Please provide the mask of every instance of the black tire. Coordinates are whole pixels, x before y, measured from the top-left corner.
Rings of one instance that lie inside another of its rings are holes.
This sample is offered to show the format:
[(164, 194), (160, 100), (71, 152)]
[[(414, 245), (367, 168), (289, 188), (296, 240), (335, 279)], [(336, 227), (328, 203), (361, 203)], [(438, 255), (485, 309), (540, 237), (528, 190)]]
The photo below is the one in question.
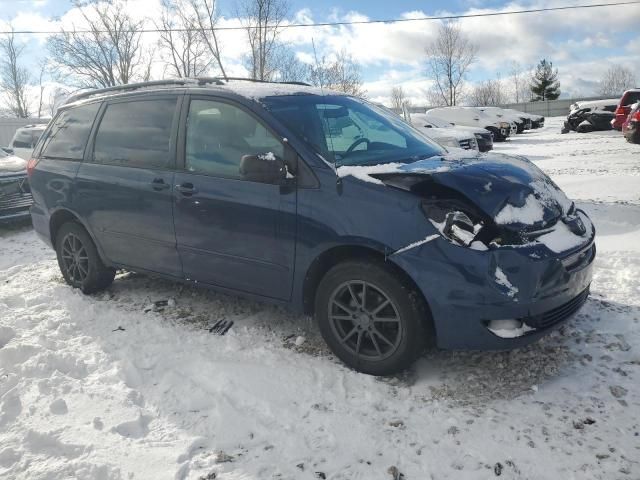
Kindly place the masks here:
[[(363, 373), (381, 376), (395, 374), (408, 368), (423, 351), (427, 344), (430, 321), (428, 311), (420, 295), (391, 268), (380, 262), (355, 260), (340, 263), (329, 270), (318, 285), (315, 301), (315, 317), (322, 335), (331, 350), (348, 366)], [(384, 302), (383, 296), (390, 302), (374, 313)], [(364, 309), (362, 303), (362, 291), (366, 291)], [(350, 314), (344, 307), (354, 308)], [(362, 284), (366, 290), (358, 290)]]
[(91, 238), (82, 225), (76, 222), (67, 222), (60, 227), (56, 235), (55, 243), (58, 262), (61, 272), (66, 282), (74, 288), (78, 288), (85, 294), (93, 293), (107, 288), (113, 281), (116, 272), (114, 268), (109, 268), (104, 265)]

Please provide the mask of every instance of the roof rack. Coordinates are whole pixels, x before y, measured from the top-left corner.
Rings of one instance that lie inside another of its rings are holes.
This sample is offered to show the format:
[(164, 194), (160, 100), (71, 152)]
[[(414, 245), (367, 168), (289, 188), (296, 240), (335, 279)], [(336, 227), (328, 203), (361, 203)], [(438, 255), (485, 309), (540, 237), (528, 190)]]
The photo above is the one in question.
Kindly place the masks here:
[(102, 94), (116, 92), (125, 92), (150, 87), (170, 86), (199, 85), (209, 84), (224, 85), (229, 81), (245, 81), (259, 83), (273, 83), (288, 84), (304, 86), (310, 86), (310, 84), (303, 82), (290, 81), (286, 82), (276, 82), (240, 77), (189, 77), (180, 79), (171, 79), (143, 82), (120, 85), (87, 91), (78, 93), (71, 96), (66, 100), (65, 105), (75, 102), (79, 100)]
[(308, 83), (299, 81), (276, 81), (262, 80), (245, 77), (197, 77), (193, 79), (202, 82), (215, 82), (238, 81), (244, 81), (256, 83), (270, 83), (287, 84), (305, 86), (312, 86)]

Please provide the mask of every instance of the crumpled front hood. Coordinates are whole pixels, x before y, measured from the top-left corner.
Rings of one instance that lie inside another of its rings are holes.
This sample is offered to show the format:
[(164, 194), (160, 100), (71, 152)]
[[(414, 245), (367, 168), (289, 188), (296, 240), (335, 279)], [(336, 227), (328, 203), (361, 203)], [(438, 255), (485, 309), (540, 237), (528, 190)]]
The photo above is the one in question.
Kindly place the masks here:
[[(486, 154), (473, 154), (465, 152), (430, 158), (403, 165), (397, 168), (388, 178), (400, 176), (404, 173), (410, 176), (424, 177), (425, 181), (433, 182), (453, 190), (465, 197), (497, 223), (507, 228), (518, 229), (535, 227), (540, 228), (554, 222), (571, 208), (572, 203), (553, 181), (537, 167), (525, 158), (494, 153)], [(373, 175), (384, 182), (388, 174), (382, 173)], [(415, 184), (421, 181), (416, 178), (411, 180)]]

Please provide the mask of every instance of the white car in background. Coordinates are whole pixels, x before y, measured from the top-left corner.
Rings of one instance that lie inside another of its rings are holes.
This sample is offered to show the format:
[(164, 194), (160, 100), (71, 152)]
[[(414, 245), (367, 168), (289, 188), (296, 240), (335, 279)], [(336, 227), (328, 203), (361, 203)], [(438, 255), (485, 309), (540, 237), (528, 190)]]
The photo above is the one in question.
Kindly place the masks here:
[(34, 147), (47, 126), (46, 124), (36, 124), (34, 125), (26, 125), (17, 129), (8, 147), (4, 149), (7, 152), (26, 160), (30, 160)]
[(516, 125), (516, 133), (522, 133), (526, 129), (531, 128), (531, 121), (515, 113), (499, 107), (493, 106), (487, 106), (483, 107), (476, 107), (480, 110), (486, 113), (491, 115), (495, 115), (499, 118), (507, 121), (511, 123)]
[(440, 107), (431, 109), (426, 112), (427, 118), (432, 118), (441, 119), (456, 126), (464, 126), (482, 128), (487, 130), (493, 133), (493, 141), (504, 141), (511, 133), (511, 124), (492, 115), (489, 115), (473, 107), (456, 107)]
[(417, 113), (410, 113), (411, 124), (425, 134), (439, 143), (446, 146), (458, 146), (459, 148), (479, 150), (481, 152), (485, 152), (493, 149), (493, 134), (489, 131), (483, 128), (460, 126), (455, 126), (445, 120), (435, 117), (429, 117), (425, 114)]
[(520, 111), (513, 109), (502, 109), (517, 115), (521, 118), (526, 119), (530, 122), (530, 129), (536, 129), (544, 126), (545, 117), (541, 115)]

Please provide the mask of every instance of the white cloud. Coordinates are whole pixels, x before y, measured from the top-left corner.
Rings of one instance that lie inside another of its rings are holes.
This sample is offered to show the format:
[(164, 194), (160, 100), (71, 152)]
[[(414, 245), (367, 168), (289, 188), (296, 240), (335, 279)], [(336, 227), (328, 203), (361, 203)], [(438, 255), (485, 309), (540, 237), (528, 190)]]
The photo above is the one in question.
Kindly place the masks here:
[[(478, 48), (478, 58), (471, 73), (474, 78), (492, 77), (501, 71), (503, 78), (508, 74), (508, 64), (515, 60), (526, 66), (532, 66), (544, 57), (551, 59), (558, 68), (563, 92), (591, 94), (603, 69), (602, 61), (621, 62), (637, 70), (640, 39), (620, 41), (622, 37), (637, 28), (637, 15), (630, 15), (631, 7), (611, 7), (533, 14), (469, 18), (460, 21), (461, 28)], [(366, 72), (365, 85), (371, 99), (385, 102), (392, 87), (401, 84), (415, 103), (419, 103), (430, 83), (424, 75), (425, 45), (434, 38), (438, 23), (430, 20), (387, 24), (371, 24), (333, 27), (291, 28), (283, 30), (281, 39), (296, 51), (297, 58), (306, 63), (313, 63), (313, 44), (321, 57), (345, 49)], [(224, 63), (230, 75), (246, 75), (244, 59), (249, 51), (244, 30), (220, 31)], [(70, 8), (58, 21), (46, 18), (35, 8), (19, 12), (13, 22), (15, 29), (55, 30), (61, 26), (81, 26), (83, 22), (76, 8)], [(314, 16), (310, 9), (301, 9), (294, 13), (290, 22), (297, 23), (332, 20), (339, 21), (368, 20), (367, 12), (331, 10), (322, 18)], [(472, 14), (558, 6), (554, 0), (515, 1), (498, 8), (484, 8), (482, 2), (468, 1), (469, 8), (463, 13)], [(160, 0), (138, 0), (128, 2), (127, 8), (134, 17), (144, 19), (150, 27), (160, 13)], [(462, 12), (413, 10), (402, 14), (402, 18), (416, 18)], [(146, 34), (142, 37), (147, 48), (156, 50), (157, 34)], [(43, 55), (46, 38), (43, 34), (38, 39), (32, 55)], [(223, 17), (219, 25), (225, 27), (241, 25), (239, 18)], [(153, 70), (155, 76), (162, 76), (164, 69), (158, 60)]]

